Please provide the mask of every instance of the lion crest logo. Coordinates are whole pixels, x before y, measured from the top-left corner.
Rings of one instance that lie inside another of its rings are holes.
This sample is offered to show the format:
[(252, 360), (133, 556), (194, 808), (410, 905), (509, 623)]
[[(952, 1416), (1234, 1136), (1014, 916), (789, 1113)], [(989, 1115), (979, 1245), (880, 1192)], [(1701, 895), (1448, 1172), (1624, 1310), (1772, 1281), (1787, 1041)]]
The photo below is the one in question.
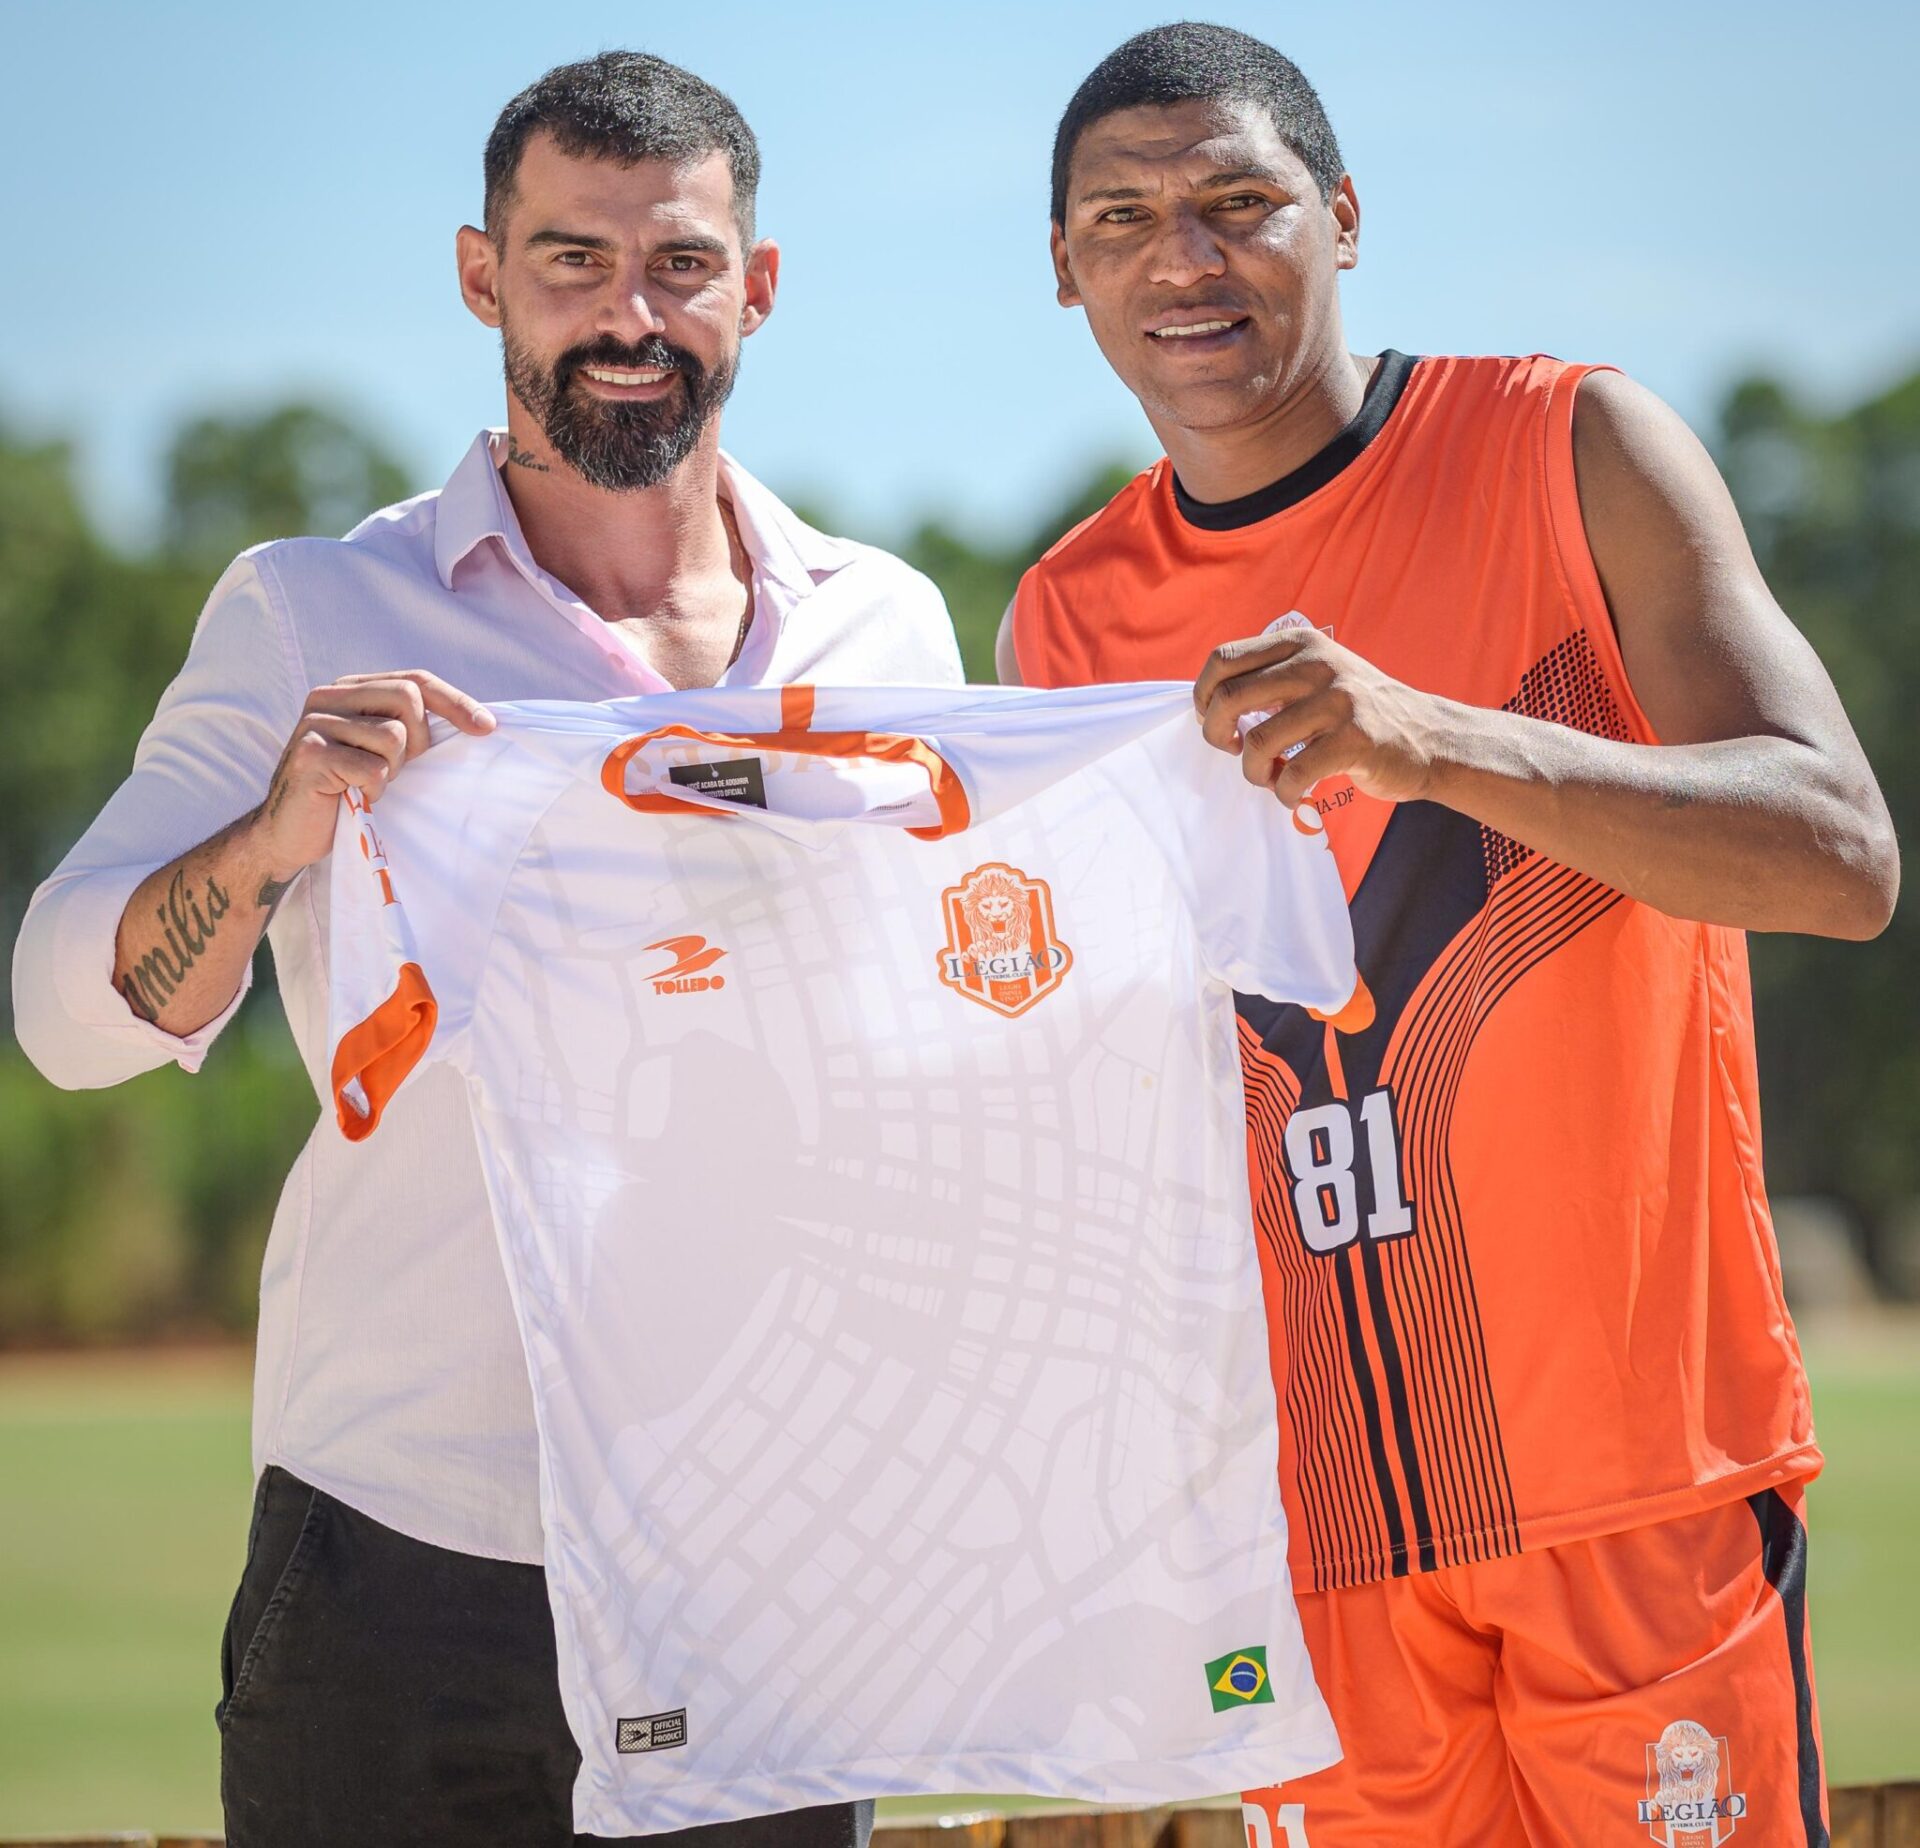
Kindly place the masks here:
[(1668, 1724), (1657, 1743), (1647, 1746), (1647, 1796), (1638, 1806), (1639, 1818), (1660, 1848), (1715, 1848), (1733, 1834), (1738, 1820), (1747, 1815), (1747, 1797), (1733, 1791), (1729, 1741), (1689, 1718)]
[(1071, 952), (1057, 935), (1048, 885), (1003, 862), (979, 866), (941, 894), (947, 940), (937, 959), (940, 981), (958, 994), (1011, 1018), (1023, 1014), (1057, 988), (1073, 962)]

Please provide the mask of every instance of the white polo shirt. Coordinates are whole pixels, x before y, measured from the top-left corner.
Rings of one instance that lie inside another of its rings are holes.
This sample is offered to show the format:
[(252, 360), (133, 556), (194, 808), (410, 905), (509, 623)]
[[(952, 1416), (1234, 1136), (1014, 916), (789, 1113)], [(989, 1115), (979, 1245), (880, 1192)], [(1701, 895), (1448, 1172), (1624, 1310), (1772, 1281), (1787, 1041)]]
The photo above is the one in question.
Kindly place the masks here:
[(718, 689), (596, 705), (508, 704), (485, 739), (448, 733), (377, 806), (344, 805), (333, 858), (335, 1087), (342, 1130), (367, 1150), (422, 1077), (451, 1067), (465, 1078), (533, 1387), (562, 1696), (582, 1757), (575, 1828), (615, 1837), (859, 1797), (972, 1789), (1151, 1803), (1274, 1784), (1329, 1764), (1338, 1750), (1303, 1649), (1287, 1576), (1275, 1405), (1248, 1188), (1235, 988), (1335, 1014), (1358, 997), (1347, 908), (1325, 834), (1285, 811), (1200, 736), (1185, 684), (1068, 689)]
[[(343, 541), (296, 538), (245, 553), (214, 588), (184, 665), (138, 745), (130, 775), (32, 902), (16, 947), (13, 974), (16, 1036), (43, 1074), (66, 1088), (104, 1087), (171, 1062), (196, 1071), (234, 1009), (183, 1040), (135, 1018), (111, 984), (117, 921), (146, 876), (258, 804), (310, 690), (347, 674), (424, 667), (487, 703), (524, 698), (596, 701), (666, 690), (636, 650), (532, 558), (499, 475), (505, 433), (479, 436), (444, 488), (374, 514)], [(468, 1553), (532, 1562), (541, 1558), (534, 1426), (527, 1377), (496, 1249), (465, 1094), (455, 1074), (435, 1069), (408, 1088), (376, 1143), (349, 1147), (327, 1121), (296, 1160), (279, 1201), (263, 1269), (254, 1402), (254, 1467), (278, 1463), (401, 1533)], [(731, 500), (753, 571), (754, 622), (722, 686), (796, 681), (958, 683), (961, 675), (952, 629), (937, 589), (894, 557), (813, 531), (733, 461), (722, 457), (721, 491)], [(327, 1097), (328, 888), (324, 863), (287, 893), (268, 931), (282, 1000), (317, 1097)]]

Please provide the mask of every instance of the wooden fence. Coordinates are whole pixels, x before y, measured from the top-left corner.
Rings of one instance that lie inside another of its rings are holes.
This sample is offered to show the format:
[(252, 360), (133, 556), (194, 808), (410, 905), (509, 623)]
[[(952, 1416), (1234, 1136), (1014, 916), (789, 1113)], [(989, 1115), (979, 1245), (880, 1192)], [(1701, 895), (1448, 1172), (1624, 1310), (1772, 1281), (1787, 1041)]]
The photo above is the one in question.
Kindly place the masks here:
[[(1083, 1812), (1065, 1811), (1006, 1816), (978, 1810), (924, 1818), (885, 1818), (876, 1826), (876, 1848), (1248, 1848), (1248, 1835), (1236, 1806)], [(1832, 1848), (1920, 1848), (1920, 1782), (1836, 1790), (1831, 1794)], [(0, 1848), (223, 1848), (219, 1835), (167, 1835), (135, 1832), (118, 1834), (0, 1839)]]

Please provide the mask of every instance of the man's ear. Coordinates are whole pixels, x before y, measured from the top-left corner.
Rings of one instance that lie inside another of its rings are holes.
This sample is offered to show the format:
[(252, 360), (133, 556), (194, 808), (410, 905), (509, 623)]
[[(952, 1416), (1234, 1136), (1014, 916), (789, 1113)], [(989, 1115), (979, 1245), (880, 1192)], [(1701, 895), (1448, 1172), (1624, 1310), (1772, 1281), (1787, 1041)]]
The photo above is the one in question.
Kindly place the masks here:
[(781, 254), (777, 243), (770, 239), (761, 239), (747, 253), (744, 269), (745, 297), (741, 320), (742, 337), (757, 331), (772, 312), (777, 294)]
[(1360, 209), (1351, 175), (1343, 175), (1329, 205), (1336, 223), (1336, 269), (1347, 270), (1357, 267), (1360, 223)]
[(499, 254), (492, 240), (482, 231), (470, 225), (461, 227), (456, 234), (457, 271), (462, 298), (470, 312), (485, 326), (498, 329), (502, 322), (499, 295)]
[(1056, 296), (1060, 305), (1068, 308), (1082, 305), (1082, 299), (1074, 279), (1062, 228), (1057, 221), (1050, 226), (1050, 249), (1057, 287)]

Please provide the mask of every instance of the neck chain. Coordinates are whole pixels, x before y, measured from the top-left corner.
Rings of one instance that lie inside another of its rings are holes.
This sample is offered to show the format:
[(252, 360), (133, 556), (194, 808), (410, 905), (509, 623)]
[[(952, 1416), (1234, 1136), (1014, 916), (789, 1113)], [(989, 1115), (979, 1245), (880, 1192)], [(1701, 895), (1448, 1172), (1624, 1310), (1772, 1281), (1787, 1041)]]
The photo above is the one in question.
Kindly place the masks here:
[(740, 657), (750, 628), (754, 607), (752, 563), (739, 534), (731, 504), (722, 497), (719, 504), (729, 544), (730, 565), (745, 591), (744, 605), (736, 637), (727, 662), (729, 667)]

